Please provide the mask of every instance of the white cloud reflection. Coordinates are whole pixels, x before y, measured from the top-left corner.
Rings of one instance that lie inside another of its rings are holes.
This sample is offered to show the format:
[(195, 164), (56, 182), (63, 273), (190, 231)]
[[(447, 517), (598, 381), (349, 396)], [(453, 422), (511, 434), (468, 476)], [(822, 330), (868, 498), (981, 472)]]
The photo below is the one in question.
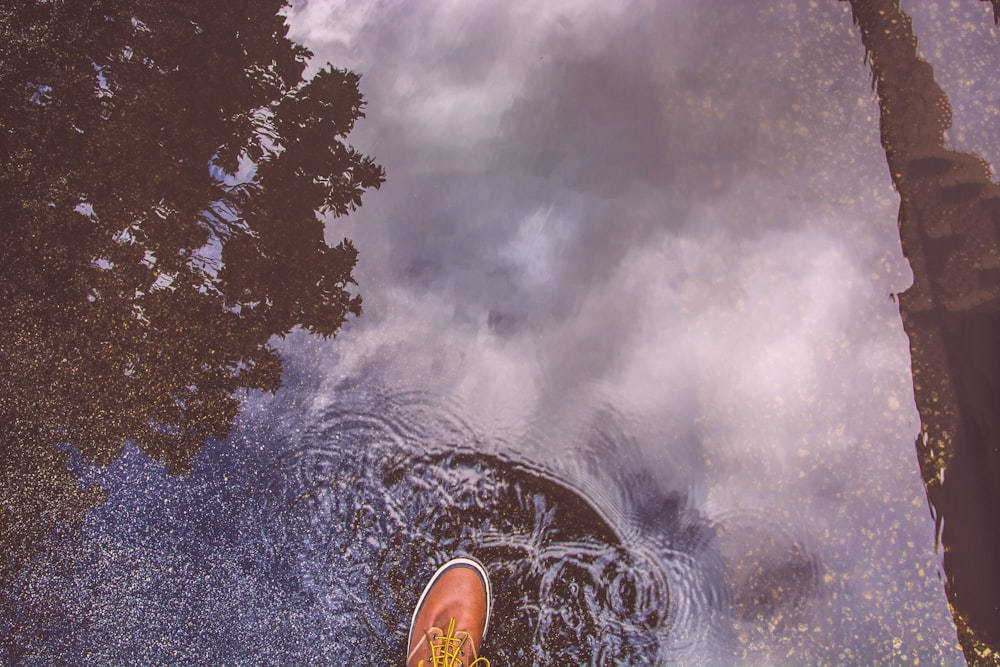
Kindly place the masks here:
[[(910, 274), (899, 248), (892, 190), (878, 141), (877, 110), (846, 3), (605, 3), (341, 2), (310, 0), (294, 3), (291, 33), (314, 49), (318, 60), (359, 70), (370, 109), (351, 140), (385, 164), (388, 181), (351, 220), (333, 223), (330, 234), (356, 240), (366, 313), (339, 338), (327, 370), (330, 384), (378, 359), (390, 385), (420, 385), (457, 398), (484, 429), (574, 431), (599, 404), (616, 406), (661, 485), (678, 485), (710, 520), (759, 511), (791, 530), (824, 563), (826, 587), (816, 606), (816, 653), (831, 659), (924, 656), (935, 662), (960, 661), (933, 550), (933, 529), (912, 448), (920, 424), (912, 400), (907, 342), (891, 293), (906, 289)], [(518, 454), (575, 474), (573, 437), (525, 439)], [(750, 657), (770, 660), (778, 638)], [(643, 502), (626, 496), (608, 502)]]

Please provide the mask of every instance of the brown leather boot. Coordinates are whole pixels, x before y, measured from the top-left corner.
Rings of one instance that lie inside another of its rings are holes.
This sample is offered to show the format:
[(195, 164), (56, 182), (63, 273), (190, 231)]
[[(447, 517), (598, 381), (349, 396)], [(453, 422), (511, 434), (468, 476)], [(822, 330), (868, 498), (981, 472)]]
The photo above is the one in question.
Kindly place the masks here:
[(455, 558), (440, 567), (426, 586), (417, 604), (412, 618), (407, 653), (407, 667), (489, 667), (489, 660), (479, 657), (479, 648), (487, 630), (492, 604), (491, 588), (487, 573), (482, 564), (472, 558)]

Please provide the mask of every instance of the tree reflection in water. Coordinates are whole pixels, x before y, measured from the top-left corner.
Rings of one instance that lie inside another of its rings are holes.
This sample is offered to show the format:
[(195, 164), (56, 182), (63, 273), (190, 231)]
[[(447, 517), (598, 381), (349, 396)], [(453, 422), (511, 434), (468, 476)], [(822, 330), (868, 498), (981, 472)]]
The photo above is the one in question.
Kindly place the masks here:
[(76, 519), (102, 500), (100, 488), (81, 489), (65, 469), (71, 450), (91, 464), (108, 465), (132, 442), (175, 474), (187, 472), (205, 440), (229, 435), (243, 395), (249, 389), (277, 390), (282, 366), (272, 341), (300, 327), (325, 337), (335, 335), (347, 317), (362, 312), (352, 273), (358, 256), (350, 241), (327, 245), (324, 218), (344, 215), (360, 206), (362, 193), (383, 183), (383, 168), (345, 142), (365, 107), (356, 73), (326, 67), (304, 79), (310, 51), (288, 39), (283, 0), (226, 5), (210, 2), (48, 2), (21, 0), (0, 6), (0, 220), (0, 299), (0, 581), (53, 523)]
[[(868, 56), (881, 110), (881, 138), (892, 180), (900, 196), (899, 221), (901, 245), (914, 274), (913, 284), (899, 295), (900, 311), (910, 342), (915, 399), (922, 419), (915, 445), (929, 504), (943, 551), (945, 585), (967, 661), (974, 665), (1000, 664), (1000, 485), (1000, 422), (997, 411), (1000, 389), (1000, 275), (997, 258), (1000, 253), (1000, 188), (994, 181), (993, 167), (979, 154), (950, 149), (946, 131), (952, 126), (952, 107), (948, 96), (936, 81), (933, 68), (919, 53), (910, 16), (893, 0), (851, 1), (852, 11)], [(1000, 25), (1000, 3), (993, 1), (994, 19)]]

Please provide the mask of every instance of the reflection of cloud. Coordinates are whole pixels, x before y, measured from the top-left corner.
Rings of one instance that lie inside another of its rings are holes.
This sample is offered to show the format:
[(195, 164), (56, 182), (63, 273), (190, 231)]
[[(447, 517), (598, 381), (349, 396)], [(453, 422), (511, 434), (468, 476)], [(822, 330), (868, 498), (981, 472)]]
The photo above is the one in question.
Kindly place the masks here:
[(286, 13), (292, 21), (293, 28), (290, 32), (290, 38), (311, 45), (314, 50), (343, 49), (350, 49), (356, 46), (356, 41), (363, 28), (374, 18), (377, 12), (377, 5), (370, 3), (358, 3), (332, 0), (320, 1), (303, 0), (295, 3)]
[[(843, 581), (832, 615), (864, 610), (877, 628), (858, 637), (892, 632), (913, 646), (948, 640), (948, 615), (938, 583), (916, 577), (914, 565), (933, 571), (932, 537), (911, 448), (919, 424), (910, 397), (906, 340), (890, 293), (905, 288), (910, 277), (899, 249), (894, 206), (878, 137), (874, 100), (848, 7), (840, 3), (594, 3), (373, 3), (344, 20), (344, 36), (328, 30), (324, 2), (309, 0), (291, 10), (298, 35), (308, 35), (319, 58), (359, 69), (371, 106), (352, 139), (387, 166), (388, 184), (345, 224), (361, 251), (359, 271), (367, 314), (341, 337), (330, 383), (378, 359), (389, 384), (416, 384), (456, 396), (489, 428), (537, 428), (554, 437), (509, 442), (527, 456), (567, 469), (596, 406), (611, 404), (624, 413), (651, 485), (682, 485), (706, 512), (724, 514), (745, 505), (793, 524), (797, 538)], [(917, 551), (874, 553), (853, 535), (857, 522), (870, 522)], [(875, 602), (859, 596), (867, 586), (897, 591)], [(889, 614), (899, 604), (922, 610), (906, 620)]]
[(558, 254), (559, 248), (568, 240), (567, 225), (560, 220), (553, 218), (551, 207), (545, 210), (537, 210), (531, 213), (521, 222), (515, 235), (499, 251), (500, 257), (510, 262), (512, 271), (512, 279), (531, 289), (540, 289), (553, 278), (556, 272), (554, 264), (559, 259)]

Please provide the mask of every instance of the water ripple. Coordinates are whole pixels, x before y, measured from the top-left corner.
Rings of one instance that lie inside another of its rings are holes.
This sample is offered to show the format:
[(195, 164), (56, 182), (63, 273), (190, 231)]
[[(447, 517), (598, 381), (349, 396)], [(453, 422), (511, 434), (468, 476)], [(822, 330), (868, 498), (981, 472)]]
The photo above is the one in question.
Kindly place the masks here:
[(738, 640), (748, 654), (771, 649), (775, 636), (781, 636), (784, 643), (797, 642), (807, 645), (811, 640), (807, 633), (811, 630), (812, 606), (820, 597), (823, 589), (823, 569), (820, 560), (792, 530), (790, 521), (782, 522), (773, 513), (745, 508), (738, 511), (722, 514), (714, 519), (715, 544), (722, 560), (727, 584), (731, 597), (731, 611)]
[(724, 596), (703, 565), (704, 561), (655, 539), (643, 541), (635, 529), (621, 530), (588, 498), (544, 469), (494, 453), (454, 406), (418, 391), (343, 399), (317, 416), (309, 428), (289, 439), (289, 446), (274, 466), (266, 524), (275, 557), (297, 566), (304, 591), (321, 598), (346, 627), (366, 627), (380, 639), (365, 649), (378, 659), (391, 664), (402, 654), (411, 609), (424, 583), (438, 563), (459, 553), (481, 558), (491, 572), (496, 599), (492, 629), (484, 650), (498, 664), (659, 664), (684, 660), (685, 651), (718, 631), (712, 625)]

